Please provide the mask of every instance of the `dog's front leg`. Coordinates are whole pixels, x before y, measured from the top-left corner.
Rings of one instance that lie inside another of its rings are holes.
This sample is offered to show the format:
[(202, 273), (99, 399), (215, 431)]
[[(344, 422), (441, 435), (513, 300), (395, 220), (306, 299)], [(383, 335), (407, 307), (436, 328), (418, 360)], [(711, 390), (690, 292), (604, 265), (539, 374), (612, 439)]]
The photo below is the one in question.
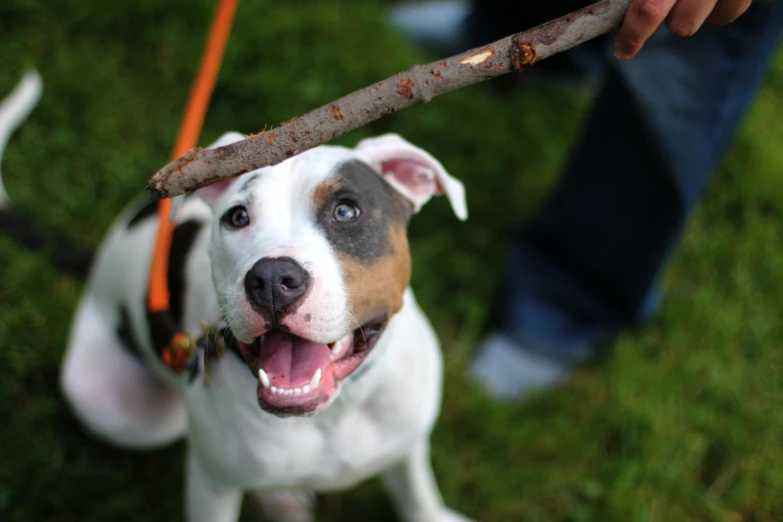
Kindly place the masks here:
[(186, 522), (234, 522), (238, 521), (242, 501), (243, 491), (235, 489), (224, 489), (218, 488), (211, 484), (200, 463), (191, 450), (188, 454), (186, 473)]
[(429, 460), (429, 441), (425, 439), (415, 445), (413, 449), (406, 458), (385, 472), (382, 477), (383, 481), (391, 495), (401, 518), (406, 522), (471, 522), (470, 520), (446, 507), (443, 503)]

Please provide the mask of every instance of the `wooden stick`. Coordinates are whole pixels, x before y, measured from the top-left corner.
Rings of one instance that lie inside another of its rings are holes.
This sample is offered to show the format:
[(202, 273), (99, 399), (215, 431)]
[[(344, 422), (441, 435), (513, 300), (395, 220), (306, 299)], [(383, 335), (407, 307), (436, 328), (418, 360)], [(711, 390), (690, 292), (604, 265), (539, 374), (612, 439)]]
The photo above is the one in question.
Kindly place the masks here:
[(604, 0), (532, 29), (515, 34), (485, 46), (436, 62), (417, 66), (357, 91), (271, 130), (232, 144), (214, 149), (193, 148), (161, 169), (150, 181), (148, 188), (157, 196), (163, 198), (176, 196), (260, 168), (276, 164), (386, 115), (399, 111), (415, 103), (427, 103), (435, 96), (515, 71), (521, 71), (534, 63), (607, 33), (620, 26), (631, 0)]

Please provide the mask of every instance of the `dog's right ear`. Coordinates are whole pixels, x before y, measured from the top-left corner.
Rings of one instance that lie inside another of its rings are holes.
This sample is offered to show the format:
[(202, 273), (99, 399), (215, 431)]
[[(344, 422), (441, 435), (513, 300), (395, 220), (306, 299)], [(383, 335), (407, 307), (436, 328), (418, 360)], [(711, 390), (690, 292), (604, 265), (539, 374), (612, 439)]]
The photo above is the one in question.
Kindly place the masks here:
[[(231, 184), (239, 178), (231, 178), (199, 189), (194, 193), (213, 209), (215, 203), (231, 185)], [(237, 132), (229, 132), (224, 134), (216, 141), (208, 146), (209, 149), (219, 148), (245, 139), (247, 137)]]

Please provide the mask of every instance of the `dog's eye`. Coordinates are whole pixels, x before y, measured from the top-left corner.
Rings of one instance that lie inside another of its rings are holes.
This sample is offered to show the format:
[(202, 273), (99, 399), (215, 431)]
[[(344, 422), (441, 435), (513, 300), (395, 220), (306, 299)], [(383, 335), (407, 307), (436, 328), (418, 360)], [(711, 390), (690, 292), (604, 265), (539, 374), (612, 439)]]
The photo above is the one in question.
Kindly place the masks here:
[(247, 226), (250, 221), (246, 208), (242, 206), (235, 206), (228, 210), (223, 216), (222, 221), (227, 225), (233, 228), (239, 229)]
[(340, 203), (335, 207), (334, 212), (334, 217), (337, 222), (345, 223), (350, 222), (356, 219), (360, 214), (359, 208), (352, 203), (344, 201)]

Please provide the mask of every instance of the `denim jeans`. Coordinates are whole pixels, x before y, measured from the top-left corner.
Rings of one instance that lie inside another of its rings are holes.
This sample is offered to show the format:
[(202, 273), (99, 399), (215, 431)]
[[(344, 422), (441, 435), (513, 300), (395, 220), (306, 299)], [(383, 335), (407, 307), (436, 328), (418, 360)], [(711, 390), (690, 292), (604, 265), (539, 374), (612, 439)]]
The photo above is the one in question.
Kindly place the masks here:
[[(603, 82), (565, 170), (541, 211), (519, 229), (513, 239), (505, 284), (506, 303), (503, 321), (506, 331), (528, 348), (562, 360), (580, 361), (591, 356), (597, 347), (622, 329), (642, 322), (654, 312), (657, 303), (656, 282), (681, 233), (685, 222), (736, 131), (761, 82), (783, 27), (783, 0), (767, 3), (756, 3), (733, 24), (721, 27), (707, 24), (692, 38), (678, 38), (662, 27), (634, 59), (619, 62), (612, 54), (612, 35), (579, 48), (579, 53), (592, 53), (595, 62), (603, 64)], [(520, 20), (532, 2), (477, 1), (467, 25), (476, 43), (523, 29), (508, 26), (509, 20)], [(569, 1), (557, 15), (579, 6), (580, 2)], [(535, 2), (545, 11), (559, 2)]]

